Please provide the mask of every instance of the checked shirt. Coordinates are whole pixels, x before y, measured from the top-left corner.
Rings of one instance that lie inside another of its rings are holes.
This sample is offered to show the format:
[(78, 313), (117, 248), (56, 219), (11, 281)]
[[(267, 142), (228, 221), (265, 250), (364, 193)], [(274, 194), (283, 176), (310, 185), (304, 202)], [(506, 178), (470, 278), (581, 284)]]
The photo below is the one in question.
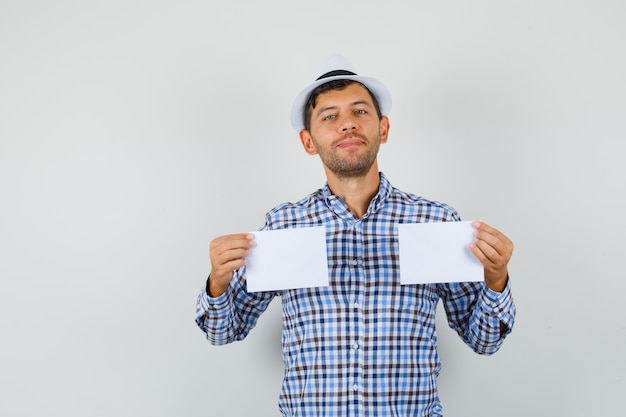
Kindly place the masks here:
[[(501, 293), (492, 292), (481, 282), (463, 282), (463, 276), (456, 283), (417, 285), (400, 285), (398, 236), (397, 225), (402, 223), (460, 221), (457, 212), (448, 205), (428, 200), (393, 188), (381, 172), (379, 192), (372, 200), (366, 213), (360, 220), (354, 217), (342, 199), (332, 195), (327, 185), (296, 203), (284, 203), (269, 211), (261, 231), (325, 225), (330, 285), (323, 287), (252, 293), (246, 291), (245, 267), (236, 271), (227, 292), (213, 299), (203, 288), (197, 299), (196, 323), (205, 333), (210, 343), (220, 345), (243, 339), (256, 324), (259, 317), (275, 296), (281, 296), (283, 321), (282, 350), (285, 371), (278, 405), (282, 414), (289, 417), (328, 416), (441, 416), (442, 410), (437, 391), (436, 379), (441, 367), (435, 330), (435, 315), (437, 303), (442, 300), (450, 326), (470, 348), (481, 354), (491, 354), (497, 351), (513, 326), (515, 309), (509, 286)], [(508, 331), (500, 336), (500, 321), (507, 325)]]

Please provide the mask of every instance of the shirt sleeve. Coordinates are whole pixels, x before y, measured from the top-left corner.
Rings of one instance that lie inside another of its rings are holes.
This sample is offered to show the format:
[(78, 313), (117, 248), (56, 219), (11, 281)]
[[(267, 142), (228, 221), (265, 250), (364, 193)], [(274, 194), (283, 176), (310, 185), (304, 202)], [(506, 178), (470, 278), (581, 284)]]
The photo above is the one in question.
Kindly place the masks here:
[(203, 287), (197, 298), (196, 311), (196, 324), (206, 335), (208, 341), (214, 345), (222, 345), (244, 339), (255, 326), (261, 314), (265, 311), (276, 294), (272, 292), (247, 293), (246, 289), (245, 274), (245, 266), (236, 271), (226, 292), (218, 297), (212, 297), (207, 294), (206, 287)]
[[(477, 353), (481, 354), (490, 355), (498, 351), (507, 335), (512, 331), (516, 313), (515, 305), (512, 297), (509, 280), (504, 290), (500, 293), (491, 290), (482, 282), (456, 283), (442, 284), (439, 290), (447, 316), (449, 326), (458, 333), (462, 340)], [(501, 323), (505, 326), (505, 330), (501, 332)]]

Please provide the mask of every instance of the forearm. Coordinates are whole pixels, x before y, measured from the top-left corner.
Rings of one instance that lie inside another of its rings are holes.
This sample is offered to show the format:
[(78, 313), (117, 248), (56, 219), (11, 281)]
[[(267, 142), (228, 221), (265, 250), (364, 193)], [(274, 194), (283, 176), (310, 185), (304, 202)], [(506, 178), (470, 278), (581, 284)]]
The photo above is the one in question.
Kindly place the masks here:
[(255, 325), (259, 317), (267, 307), (274, 296), (272, 293), (247, 293), (244, 279), (237, 273), (225, 291), (217, 297), (213, 297), (213, 289), (208, 282), (198, 296), (196, 308), (196, 324), (206, 335), (208, 341), (214, 345), (221, 345), (244, 339)]
[(509, 284), (507, 284), (501, 293), (492, 291), (483, 283), (452, 283), (443, 287), (441, 292), (450, 327), (457, 332), (464, 342), (477, 353), (488, 355), (495, 353), (501, 345), (513, 326), (515, 314), (515, 307), (511, 294)]
[(229, 343), (239, 339), (237, 336), (239, 326), (235, 320), (235, 315), (232, 308), (232, 298), (229, 294), (225, 293), (219, 297), (215, 298), (208, 295), (205, 288), (198, 296), (196, 307), (196, 324), (206, 335), (207, 340), (214, 345), (221, 345)]
[(508, 283), (501, 292), (496, 292), (485, 289), (481, 295), (472, 314), (469, 325), (468, 343), (476, 353), (489, 355), (498, 351), (507, 335), (512, 331), (516, 311)]

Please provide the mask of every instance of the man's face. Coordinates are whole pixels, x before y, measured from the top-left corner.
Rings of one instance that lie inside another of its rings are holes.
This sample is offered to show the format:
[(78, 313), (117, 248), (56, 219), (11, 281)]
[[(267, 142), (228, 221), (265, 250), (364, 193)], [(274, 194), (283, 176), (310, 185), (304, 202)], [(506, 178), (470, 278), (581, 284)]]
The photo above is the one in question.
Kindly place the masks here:
[(380, 144), (386, 142), (389, 124), (386, 117), (379, 119), (372, 99), (366, 88), (358, 83), (353, 83), (341, 90), (333, 90), (320, 94), (317, 99), (317, 104), (311, 114), (311, 129), (300, 131), (300, 136), (306, 151), (311, 155), (318, 154), (326, 168), (337, 176), (342, 178), (361, 177), (368, 173), (376, 160)]

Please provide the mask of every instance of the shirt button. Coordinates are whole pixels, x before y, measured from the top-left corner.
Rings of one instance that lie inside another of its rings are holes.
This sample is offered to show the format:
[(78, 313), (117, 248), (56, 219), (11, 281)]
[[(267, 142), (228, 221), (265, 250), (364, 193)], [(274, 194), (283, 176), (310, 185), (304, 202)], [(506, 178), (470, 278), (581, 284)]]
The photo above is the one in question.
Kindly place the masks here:
[(359, 346), (357, 343), (354, 343), (353, 345), (353, 349), (357, 350)]
[(353, 385), (353, 390), (354, 392), (358, 391), (358, 385), (356, 384)]
[(358, 260), (357, 259), (353, 259), (351, 262), (352, 265), (355, 266), (358, 264)]
[(353, 305), (354, 307), (354, 308), (358, 309), (360, 306), (358, 301), (355, 301)]

